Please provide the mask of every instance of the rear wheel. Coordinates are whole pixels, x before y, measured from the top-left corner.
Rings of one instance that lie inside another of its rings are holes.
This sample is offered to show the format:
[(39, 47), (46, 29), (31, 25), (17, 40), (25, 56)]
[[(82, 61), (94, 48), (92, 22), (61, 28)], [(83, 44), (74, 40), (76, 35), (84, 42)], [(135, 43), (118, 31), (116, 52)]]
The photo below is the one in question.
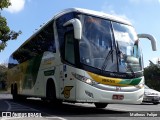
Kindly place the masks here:
[(97, 109), (98, 108), (104, 108), (109, 104), (105, 103), (94, 103)]
[(13, 90), (12, 94), (13, 92), (12, 96), (13, 94), (13, 99), (16, 100), (18, 99), (18, 91), (17, 84), (14, 84), (14, 87), (12, 88)]
[(49, 100), (54, 101), (56, 98), (55, 90), (54, 83), (49, 81), (47, 85), (47, 93), (46, 93), (48, 101)]
[(17, 84), (12, 85), (14, 84), (12, 84), (11, 87), (11, 93), (13, 97), (13, 100), (17, 101), (21, 101), (26, 99), (27, 97), (23, 95), (19, 95), (18, 93), (18, 89)]
[(42, 99), (47, 100), (52, 103), (54, 104), (52, 105), (57, 105), (61, 104), (61, 100), (60, 102), (56, 97), (56, 93), (55, 86), (53, 82), (54, 81), (49, 80), (47, 84), (46, 95), (46, 99), (44, 98)]
[(14, 88), (12, 83), (11, 88), (11, 94), (13, 95)]

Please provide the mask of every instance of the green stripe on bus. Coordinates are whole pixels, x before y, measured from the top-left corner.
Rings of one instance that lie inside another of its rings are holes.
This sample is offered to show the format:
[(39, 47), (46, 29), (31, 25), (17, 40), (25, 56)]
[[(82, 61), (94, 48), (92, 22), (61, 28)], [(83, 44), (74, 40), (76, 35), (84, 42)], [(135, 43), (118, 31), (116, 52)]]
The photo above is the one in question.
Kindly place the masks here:
[(133, 79), (124, 79), (120, 82), (118, 83), (120, 84), (133, 85), (138, 85), (140, 82), (142, 78), (135, 78)]
[(131, 85), (138, 85), (142, 79), (143, 78), (135, 78), (135, 80), (134, 78), (130, 84)]

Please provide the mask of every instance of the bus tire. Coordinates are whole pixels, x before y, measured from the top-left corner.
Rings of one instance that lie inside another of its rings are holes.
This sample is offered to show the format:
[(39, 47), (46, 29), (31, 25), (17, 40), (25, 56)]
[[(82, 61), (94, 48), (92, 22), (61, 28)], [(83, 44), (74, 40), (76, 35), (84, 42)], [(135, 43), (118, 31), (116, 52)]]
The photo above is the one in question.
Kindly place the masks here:
[(11, 84), (11, 92), (12, 96), (13, 94), (14, 89), (13, 84)]
[(18, 101), (22, 101), (26, 100), (27, 97), (24, 95), (17, 95), (17, 97)]
[(61, 100), (60, 102), (56, 97), (56, 92), (55, 85), (53, 81), (54, 80), (49, 79), (51, 80), (48, 80), (47, 84), (46, 95), (47, 101), (48, 99), (50, 103), (51, 102), (53, 105), (57, 105), (61, 104)]
[(104, 108), (109, 104), (105, 103), (95, 103), (93, 104), (97, 107), (95, 108)]
[(160, 103), (158, 102), (153, 102), (154, 105), (158, 105)]
[(12, 93), (13, 97), (13, 100), (17, 100), (18, 98), (18, 91), (17, 84), (14, 84), (13, 91), (13, 95)]
[(52, 80), (48, 80), (47, 84), (46, 95), (47, 99), (50, 100), (54, 100), (56, 97), (55, 90), (55, 86)]

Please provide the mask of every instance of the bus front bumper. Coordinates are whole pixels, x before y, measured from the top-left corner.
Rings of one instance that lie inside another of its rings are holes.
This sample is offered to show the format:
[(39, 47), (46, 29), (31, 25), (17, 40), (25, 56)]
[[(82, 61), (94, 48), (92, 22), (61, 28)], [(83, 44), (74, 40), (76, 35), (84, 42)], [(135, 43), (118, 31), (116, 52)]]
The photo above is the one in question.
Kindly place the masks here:
[(77, 81), (76, 90), (76, 101), (79, 102), (96, 103), (94, 102), (107, 103), (114, 103), (118, 104), (116, 103), (125, 104), (141, 104), (143, 99), (144, 91), (144, 89), (139, 89), (135, 91), (128, 91), (130, 92), (126, 91), (125, 92), (123, 91), (115, 91), (103, 90), (92, 86), (80, 81)]

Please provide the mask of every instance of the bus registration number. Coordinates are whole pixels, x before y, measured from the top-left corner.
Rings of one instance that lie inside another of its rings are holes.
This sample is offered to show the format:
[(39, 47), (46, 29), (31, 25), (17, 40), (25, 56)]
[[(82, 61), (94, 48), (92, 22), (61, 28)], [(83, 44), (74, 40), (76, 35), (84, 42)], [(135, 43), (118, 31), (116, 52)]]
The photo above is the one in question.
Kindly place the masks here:
[(124, 95), (120, 95), (116, 94), (112, 96), (112, 99), (115, 100), (123, 100), (124, 99)]

